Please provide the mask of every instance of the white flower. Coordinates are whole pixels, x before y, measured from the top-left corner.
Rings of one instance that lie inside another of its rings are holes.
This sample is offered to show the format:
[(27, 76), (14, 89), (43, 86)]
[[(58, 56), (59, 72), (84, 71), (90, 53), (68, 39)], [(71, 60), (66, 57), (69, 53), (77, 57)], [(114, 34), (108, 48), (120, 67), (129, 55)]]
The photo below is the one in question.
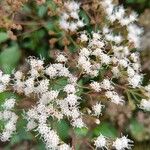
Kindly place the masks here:
[(96, 103), (92, 108), (93, 112), (94, 110), (94, 115), (97, 116), (99, 116), (101, 114), (102, 110), (102, 108), (105, 106), (100, 104), (102, 103)]
[(102, 53), (101, 56), (101, 63), (108, 64), (110, 63), (111, 59), (109, 55)]
[(24, 74), (20, 71), (17, 71), (17, 73), (16, 71), (14, 75), (15, 79), (20, 80), (21, 80), (21, 79), (23, 75)]
[(111, 84), (111, 83), (108, 79), (104, 79), (101, 84), (101, 88), (105, 89), (106, 90), (112, 90), (114, 88)]
[(34, 78), (30, 78), (28, 79), (24, 82), (25, 86), (24, 90), (25, 94), (26, 95), (27, 95), (31, 94), (34, 90)]
[(74, 119), (78, 118), (80, 115), (80, 113), (78, 109), (74, 108), (71, 112), (70, 110), (70, 116)]
[(75, 19), (79, 19), (79, 17), (78, 13), (74, 11), (73, 13), (73, 10), (70, 14), (71, 17)]
[(36, 126), (37, 128), (37, 123), (32, 119), (28, 121), (27, 126), (27, 131), (29, 131), (35, 128)]
[(117, 138), (113, 143), (113, 147), (117, 148), (116, 149), (116, 150), (120, 150), (131, 149), (131, 148), (133, 141), (129, 139), (125, 136), (124, 136), (120, 138)]
[(120, 72), (119, 71), (118, 66), (112, 68), (112, 72), (115, 77), (118, 77)]
[(67, 84), (64, 88), (64, 91), (68, 93), (68, 94), (72, 93), (73, 95), (76, 91), (75, 86), (71, 84)]
[(57, 72), (56, 68), (51, 65), (47, 68), (46, 67), (45, 73), (51, 78), (52, 78), (56, 77), (57, 73)]
[(142, 99), (140, 104), (140, 108), (147, 111), (150, 111), (150, 100)]
[(132, 12), (129, 17), (130, 22), (133, 22), (137, 20), (138, 14), (136, 12)]
[(88, 36), (85, 34), (81, 34), (80, 38), (81, 42), (87, 42), (88, 40)]
[(122, 60), (119, 60), (119, 65), (125, 68), (128, 66), (128, 61), (124, 59), (120, 59)]
[(10, 140), (11, 136), (11, 132), (7, 131), (6, 131), (2, 133), (0, 139), (1, 141), (5, 142)]
[(122, 38), (119, 34), (118, 36), (114, 36), (114, 40), (112, 40), (118, 44), (122, 42)]
[(59, 23), (61, 28), (67, 30), (69, 29), (69, 22), (65, 21), (67, 20), (61, 19)]
[(129, 77), (133, 77), (135, 74), (135, 72), (133, 68), (129, 66), (127, 69), (127, 72)]
[(11, 132), (15, 131), (16, 130), (16, 126), (15, 121), (14, 123), (11, 119), (5, 126), (5, 130)]
[(75, 127), (80, 128), (85, 127), (85, 125), (81, 118), (76, 118), (78, 119), (73, 120), (72, 125)]
[(141, 65), (138, 61), (137, 63), (132, 63), (133, 69), (136, 71), (140, 71), (141, 69)]
[(93, 34), (92, 35), (95, 40), (97, 40), (101, 38), (101, 35), (99, 33), (93, 32)]
[(5, 85), (7, 85), (10, 81), (10, 75), (6, 74), (5, 74), (1, 76), (0, 81)]
[(90, 85), (92, 89), (94, 89), (96, 92), (100, 92), (101, 90), (101, 88), (100, 83), (99, 83), (95, 81), (93, 81)]
[(73, 94), (70, 94), (66, 96), (68, 97), (63, 100), (65, 100), (72, 106), (76, 105), (77, 103), (78, 98), (79, 100), (78, 96), (77, 96)]
[(8, 110), (12, 109), (12, 107), (13, 109), (16, 101), (14, 98), (9, 98), (11, 99), (6, 100), (4, 104), (3, 105), (4, 108)]
[(84, 26), (84, 25), (83, 21), (79, 18), (79, 12), (80, 4), (74, 1), (69, 1), (64, 4), (66, 8), (67, 9), (63, 11), (59, 22), (61, 28), (67, 31), (69, 31), (69, 30), (73, 32), (74, 32), (79, 28)]
[(4, 128), (1, 134), (0, 135), (0, 140), (6, 142), (4, 141), (9, 141), (14, 131), (15, 133), (16, 129), (16, 125), (18, 117), (11, 109), (14, 107), (15, 103), (15, 99), (11, 98), (11, 99), (6, 100), (4, 104), (2, 106), (4, 110), (1, 112), (0, 113), (1, 117), (0, 118), (4, 120), (5, 124)]
[(32, 69), (29, 71), (31, 75), (31, 77), (36, 78), (39, 76), (39, 73), (37, 69)]
[(69, 16), (68, 14), (64, 12), (62, 16), (62, 20), (66, 20), (70, 17)]
[(85, 24), (84, 23), (82, 20), (78, 20), (77, 25), (77, 26), (82, 28), (82, 26), (83, 28)]
[(59, 92), (57, 91), (52, 90), (50, 91), (49, 91), (45, 93), (43, 93), (40, 99), (40, 102), (46, 105), (47, 104), (53, 100), (55, 100), (58, 96)]
[(80, 4), (74, 1), (72, 1), (68, 2), (70, 1), (67, 2), (64, 4), (68, 9), (70, 12), (79, 10)]
[(77, 30), (78, 27), (76, 23), (72, 22), (71, 24), (70, 22), (68, 29), (69, 27), (69, 30), (73, 32)]
[(36, 108), (32, 108), (31, 110), (30, 108), (26, 114), (28, 118), (37, 119), (38, 119), (38, 114)]
[(97, 147), (95, 148), (107, 148), (107, 142), (105, 137), (101, 134), (101, 135), (97, 137), (98, 138), (94, 141), (94, 145)]
[(0, 83), (0, 93), (4, 92), (6, 90), (6, 86)]
[(58, 149), (59, 150), (71, 150), (71, 147), (70, 146), (66, 144), (63, 144), (59, 146)]
[(144, 87), (146, 91), (150, 93), (150, 84)]
[(124, 99), (123, 101), (122, 97), (119, 96), (116, 92), (112, 91), (107, 91), (106, 93), (105, 91), (105, 96), (111, 100), (111, 102), (112, 102), (118, 105), (118, 104), (122, 104), (121, 105), (124, 103)]
[(66, 62), (67, 60), (67, 59), (64, 55), (60, 54), (58, 55), (57, 56), (56, 61), (59, 62)]
[(80, 57), (86, 56), (87, 58), (89, 56), (91, 52), (86, 48), (82, 48), (80, 51), (79, 56), (80, 54)]
[(49, 80), (47, 79), (43, 80), (42, 79), (39, 83), (39, 85), (35, 88), (35, 92), (38, 93), (43, 93), (48, 91), (49, 85)]
[(11, 118), (12, 116), (12, 112), (8, 110), (4, 110), (3, 112), (3, 116), (4, 120), (7, 120)]
[(132, 77), (129, 77), (128, 80), (129, 84), (132, 85), (133, 88), (139, 87), (143, 78), (142, 79), (142, 75), (136, 74)]
[(43, 60), (36, 59), (32, 58), (28, 59), (28, 61), (31, 67), (31, 71), (32, 69), (39, 70), (43, 69), (43, 64), (44, 64)]
[(120, 6), (119, 5), (118, 10), (115, 14), (116, 18), (119, 20), (123, 18), (125, 13), (125, 11), (123, 7), (124, 6)]

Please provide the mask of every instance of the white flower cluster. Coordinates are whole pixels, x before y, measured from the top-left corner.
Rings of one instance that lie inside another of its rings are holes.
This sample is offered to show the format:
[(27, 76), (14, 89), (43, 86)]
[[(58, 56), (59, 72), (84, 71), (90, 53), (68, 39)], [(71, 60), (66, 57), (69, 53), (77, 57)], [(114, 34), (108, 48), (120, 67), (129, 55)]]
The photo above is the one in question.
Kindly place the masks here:
[(16, 125), (18, 117), (12, 110), (14, 107), (16, 100), (14, 98), (10, 98), (10, 99), (5, 100), (4, 104), (2, 106), (3, 110), (1, 111), (0, 112), (0, 120), (4, 121), (5, 122), (7, 123), (4, 125), (4, 129), (3, 130), (1, 134), (0, 132), (0, 140), (4, 142), (7, 141), (9, 141), (12, 135), (16, 130)]
[[(116, 104), (124, 104), (124, 97), (119, 94), (124, 93), (117, 88), (126, 89), (143, 88), (141, 85), (143, 77), (141, 73), (141, 66), (138, 52), (130, 49), (130, 45), (134, 44), (134, 47), (138, 47), (140, 42), (139, 41), (140, 35), (142, 32), (134, 23), (136, 20), (137, 15), (134, 13), (128, 16), (122, 6), (117, 6), (112, 3), (112, 0), (103, 0), (100, 4), (102, 5), (109, 21), (107, 26), (103, 26), (99, 31), (89, 34), (85, 31), (82, 32), (80, 39), (82, 47), (80, 48), (78, 56), (76, 70), (67, 69), (70, 67), (66, 67), (69, 63), (69, 56), (59, 53), (56, 57), (56, 63), (45, 66), (43, 60), (38, 59), (31, 57), (26, 61), (29, 63), (29, 70), (15, 72), (12, 76), (4, 74), (0, 71), (0, 93), (6, 91), (8, 86), (10, 86), (9, 90), (13, 90), (18, 93), (26, 97), (30, 97), (36, 101), (36, 104), (26, 112), (25, 117), (28, 121), (27, 126), (27, 131), (37, 131), (45, 143), (47, 148), (53, 150), (69, 150), (74, 149), (62, 141), (51, 126), (51, 120), (55, 120), (59, 121), (67, 117), (73, 127), (81, 128), (86, 126), (83, 120), (83, 116), (86, 111), (93, 117), (99, 117), (102, 113), (103, 106), (100, 102), (96, 102), (92, 107), (81, 111), (80, 104), (82, 100), (77, 94), (80, 86), (78, 84), (82, 77), (88, 77), (90, 81), (88, 87), (84, 87), (90, 92), (94, 90), (95, 94), (101, 94), (107, 99)], [(68, 1), (64, 3), (64, 9), (59, 22), (62, 29), (73, 32), (77, 31), (79, 28), (84, 26), (83, 20), (79, 18), (80, 4), (74, 1)], [(2, 110), (0, 113), (0, 120), (6, 122), (3, 132), (0, 134), (0, 138), (3, 142), (9, 140), (12, 134), (16, 129), (16, 124), (18, 117), (12, 110), (15, 105), (15, 99), (12, 98), (5, 101), (5, 102), (2, 106)], [(133, 142), (124, 136), (116, 139), (111, 145), (116, 149), (121, 150), (130, 149)], [(150, 112), (150, 85), (149, 85), (144, 88), (145, 94), (147, 98), (141, 100), (140, 108)], [(94, 145), (98, 148), (107, 149), (109, 144), (109, 139), (101, 135), (94, 141)], [(113, 27), (108, 24), (117, 22), (122, 26), (126, 28), (127, 34), (126, 36), (121, 31), (117, 33)], [(80, 75), (79, 79), (70, 72), (71, 70)], [(64, 80), (63, 85), (59, 85), (59, 80)], [(101, 120), (97, 119), (95, 123), (99, 124)], [(102, 69), (104, 72), (100, 73)]]
[[(105, 41), (103, 39), (102, 35), (99, 33), (94, 33), (93, 31), (92, 35), (92, 39), (88, 39), (88, 41), (84, 41), (83, 36), (82, 34), (81, 37), (81, 41), (88, 42), (88, 46), (81, 48), (79, 54), (78, 65), (83, 69), (86, 74), (93, 76), (97, 76), (99, 71), (99, 68), (104, 64), (108, 65), (110, 63), (110, 59), (111, 60), (109, 55), (105, 54), (103, 50), (105, 45)], [(97, 61), (95, 61), (89, 57), (93, 57), (91, 56), (95, 57), (94, 56), (96, 57)], [(83, 33), (84, 35), (86, 34), (84, 33)]]
[(97, 104), (93, 105), (92, 109), (94, 113), (94, 116), (98, 116), (102, 114), (102, 108), (105, 106), (100, 103), (95, 103)]
[(104, 79), (101, 83), (97, 83), (99, 82), (94, 81), (90, 84), (91, 88), (95, 90), (97, 92), (102, 91), (100, 90), (105, 90), (105, 95), (108, 99), (112, 100), (110, 101), (116, 104), (123, 104), (124, 102), (123, 98), (120, 96), (114, 91), (113, 92), (114, 87), (111, 82), (112, 81), (107, 80), (109, 79)]
[(6, 88), (10, 81), (10, 75), (6, 74), (3, 74), (1, 70), (0, 71), (0, 92), (2, 92), (6, 90)]
[(150, 84), (144, 87), (144, 88), (146, 92), (145, 95), (146, 93), (147, 99), (142, 99), (139, 107), (144, 110), (149, 111), (150, 111)]
[[(141, 86), (141, 81), (142, 83), (143, 75), (139, 72), (141, 72), (141, 68), (139, 54), (140, 53), (130, 50), (129, 46), (124, 46), (120, 43), (126, 39), (118, 38), (121, 36), (117, 36), (113, 35), (113, 31), (109, 29), (109, 28), (105, 26), (102, 30), (103, 31), (94, 32), (92, 33), (92, 37), (90, 38), (91, 37), (85, 33), (87, 32), (85, 32), (81, 34), (80, 39), (84, 46), (80, 49), (78, 61), (78, 65), (85, 74), (85, 75), (89, 75), (93, 77), (97, 77), (101, 68), (106, 68), (106, 66), (109, 66), (107, 70), (109, 69), (109, 71), (113, 74), (109, 78), (106, 76), (102, 82), (103, 83), (98, 83), (97, 81), (93, 81), (90, 85), (92, 89), (93, 89), (97, 92), (104, 90), (106, 91), (106, 94), (105, 94), (107, 98), (111, 99), (111, 101), (117, 104), (122, 104), (123, 100), (115, 91), (115, 89), (111, 82), (108, 80), (111, 80), (114, 78), (119, 79), (124, 78), (124, 79), (128, 85), (129, 85), (133, 88), (137, 88)], [(112, 42), (110, 46), (110, 41)]]
[(60, 22), (59, 23), (61, 28), (68, 31), (68, 30), (72, 32), (76, 31), (79, 27), (80, 28), (84, 26), (83, 20), (80, 19), (79, 14), (80, 9), (78, 8), (80, 8), (80, 4), (74, 1), (68, 1), (64, 4), (65, 10), (62, 14), (60, 20)]
[[(57, 134), (48, 124), (47, 121), (48, 123), (47, 119), (50, 117), (59, 116), (59, 115), (55, 109), (50, 106), (49, 107), (46, 105), (42, 104), (43, 101), (41, 100), (38, 105), (34, 107), (27, 112), (27, 121), (28, 119), (27, 130), (29, 131), (34, 129), (36, 131), (40, 134), (45, 143), (47, 148), (50, 149), (59, 149), (59, 146), (61, 146), (61, 142), (58, 135)], [(53, 98), (56, 98), (58, 93), (54, 93), (54, 91), (53, 90), (54, 96), (53, 94)], [(71, 149), (70, 148), (69, 145), (67, 150)], [(47, 98), (48, 100), (48, 97)]]
[(120, 138), (118, 138), (114, 141), (112, 146), (116, 148), (116, 150), (120, 150), (131, 149), (131, 146), (133, 146), (133, 141), (129, 139), (125, 136), (124, 136)]
[(124, 6), (118, 6), (112, 3), (114, 1), (112, 0), (103, 0), (101, 3), (107, 15), (107, 19), (112, 23), (115, 23), (113, 22), (117, 21), (119, 22), (121, 26), (126, 26), (128, 33), (128, 40), (133, 42), (135, 46), (135, 47), (139, 47), (140, 41), (140, 36), (143, 31), (144, 30), (140, 30), (142, 29), (140, 28), (135, 24), (133, 23), (137, 20), (137, 16), (139, 16), (134, 12), (132, 12), (128, 17), (126, 11), (123, 7)]
[[(14, 86), (13, 84), (14, 90), (15, 90), (20, 93), (20, 92), (25, 94), (27, 96), (32, 96), (32, 95), (36, 96), (39, 100), (36, 106), (35, 106), (27, 112), (26, 119), (28, 120), (27, 129), (28, 130), (33, 130), (33, 129), (39, 132), (42, 138), (45, 142), (47, 147), (51, 149), (59, 149), (59, 147), (61, 143), (59, 138), (55, 131), (47, 124), (48, 120), (50, 117), (55, 118), (59, 120), (66, 116), (70, 119), (71, 119), (71, 122), (74, 127), (78, 127), (80, 128), (85, 126), (85, 125), (82, 120), (82, 115), (80, 111), (79, 110), (78, 105), (81, 103), (78, 101), (82, 99), (76, 95), (77, 90), (76, 86), (76, 82), (77, 78), (71, 74), (69, 70), (63, 64), (59, 63), (51, 64), (45, 67), (44, 66), (44, 62), (41, 60), (35, 59), (31, 57), (28, 61), (30, 66), (30, 70), (24, 74), (22, 72), (18, 71), (14, 74)], [(59, 79), (60, 78), (67, 78), (67, 85), (65, 85), (63, 89), (57, 90), (53, 90), (50, 83), (55, 82), (55, 80)], [(8, 102), (4, 105), (6, 108), (14, 103)], [(63, 95), (61, 94), (64, 93), (67, 95), (64, 97), (59, 95)], [(65, 145), (62, 146), (65, 147)], [(68, 148), (69, 150), (69, 145)]]
[(67, 62), (67, 58), (62, 54), (58, 54), (56, 60), (56, 61), (60, 63)]
[[(125, 136), (120, 137), (122, 138), (117, 138), (114, 142), (113, 140), (112, 147), (113, 147), (117, 150), (120, 150), (131, 149), (131, 146), (133, 146), (133, 141), (129, 139)], [(97, 137), (97, 138), (94, 142), (94, 146), (95, 144), (96, 148), (100, 148), (104, 149), (104, 148), (108, 149), (108, 147), (106, 146), (110, 145), (109, 140), (109, 139), (104, 136), (101, 134), (101, 135)]]
[[(100, 68), (101, 68), (106, 65), (108, 65), (112, 66), (111, 68), (111, 72), (112, 72), (114, 77), (118, 78), (125, 75), (121, 72), (125, 71), (127, 75), (126, 77), (128, 82), (133, 88), (138, 87), (139, 87), (142, 80), (143, 76), (144, 75), (140, 74), (141, 68), (139, 56), (138, 52), (134, 52), (130, 51), (128, 46), (124, 46), (122, 45), (118, 46), (115, 42), (110, 48), (109, 42), (107, 36), (112, 36), (112, 40), (116, 37), (113, 37), (111, 32), (109, 32), (109, 28), (107, 33), (106, 35), (106, 31), (105, 32), (101, 33), (100, 32), (94, 33), (92, 34), (92, 38), (88, 38), (87, 42), (87, 46), (80, 49), (79, 57), (78, 62), (79, 67), (81, 67), (86, 74), (89, 75), (94, 76), (98, 76)], [(81, 35), (81, 41), (84, 41), (82, 34)], [(110, 49), (108, 50), (106, 49), (109, 45)], [(83, 35), (87, 35), (84, 32)], [(105, 26), (105, 31), (106, 29), (106, 27)]]

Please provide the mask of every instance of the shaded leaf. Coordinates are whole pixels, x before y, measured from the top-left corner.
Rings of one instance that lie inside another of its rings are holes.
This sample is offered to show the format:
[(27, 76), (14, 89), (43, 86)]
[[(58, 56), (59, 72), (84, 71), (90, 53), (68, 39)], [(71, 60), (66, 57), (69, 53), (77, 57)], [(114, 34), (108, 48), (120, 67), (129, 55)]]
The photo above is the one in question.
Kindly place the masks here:
[(17, 45), (7, 48), (0, 53), (0, 68), (2, 68), (2, 70), (6, 73), (10, 74), (12, 71), (17, 65), (19, 60), (20, 60), (21, 52), (20, 50), (19, 50)]
[(117, 137), (117, 131), (113, 125), (111, 123), (107, 122), (102, 122), (101, 124), (96, 127), (93, 131), (93, 132), (95, 136), (99, 136), (101, 134), (107, 137), (113, 138)]
[(83, 137), (87, 135), (88, 131), (88, 129), (84, 127), (85, 128), (75, 128), (74, 130), (76, 135), (80, 137)]
[(70, 127), (67, 121), (63, 120), (62, 120), (58, 122), (55, 122), (54, 124), (58, 134), (63, 141), (66, 141), (64, 140), (68, 139), (69, 135), (69, 131)]
[(0, 32), (0, 43), (4, 42), (9, 38), (7, 33), (5, 32)]
[(132, 119), (130, 123), (130, 130), (133, 137), (140, 141), (143, 139), (144, 133), (144, 126), (135, 119)]

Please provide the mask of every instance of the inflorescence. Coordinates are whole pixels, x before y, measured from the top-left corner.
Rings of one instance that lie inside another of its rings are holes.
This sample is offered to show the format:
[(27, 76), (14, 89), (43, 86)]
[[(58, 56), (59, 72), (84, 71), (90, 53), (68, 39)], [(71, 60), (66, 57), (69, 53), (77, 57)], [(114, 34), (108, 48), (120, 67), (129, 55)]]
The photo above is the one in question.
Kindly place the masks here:
[[(114, 5), (111, 0), (104, 0), (99, 2), (99, 4), (103, 9), (103, 10), (106, 15), (107, 23), (97, 31), (93, 31), (90, 33), (85, 30), (80, 32), (80, 37), (78, 37), (80, 46), (78, 50), (77, 57), (78, 57), (75, 61), (77, 65), (73, 67), (80, 72), (80, 76), (77, 75), (68, 64), (70, 60), (67, 54), (59, 53), (54, 63), (52, 63), (45, 65), (43, 60), (32, 57), (27, 58), (27, 62), (29, 65), (29, 69), (24, 72), (20, 70), (12, 73), (12, 75), (5, 74), (0, 70), (0, 92), (9, 91), (11, 90), (23, 96), (34, 100), (35, 102), (31, 108), (24, 112), (24, 117), (28, 122), (26, 128), (27, 131), (33, 131), (38, 132), (40, 137), (45, 142), (47, 149), (58, 150), (69, 150), (73, 149), (71, 145), (63, 142), (59, 137), (56, 131), (52, 128), (49, 120), (59, 121), (67, 118), (73, 128), (89, 128), (84, 121), (84, 115), (89, 115), (98, 119), (98, 121), (103, 112), (103, 108), (107, 109), (105, 105), (100, 101), (98, 101), (89, 108), (88, 111), (82, 111), (80, 104), (86, 100), (80, 95), (78, 93), (81, 88), (78, 81), (82, 78), (91, 77), (90, 81), (88, 85), (86, 84), (84, 88), (88, 89), (88, 92), (91, 92), (102, 95), (104, 99), (116, 104), (117, 105), (126, 105), (126, 98), (123, 92), (120, 92), (119, 87), (123, 90), (132, 89), (142, 89), (144, 97), (137, 107), (146, 111), (150, 111), (150, 84), (146, 86), (142, 86), (143, 76), (141, 72), (141, 66), (139, 52), (132, 48), (139, 48), (140, 42), (140, 37), (142, 30), (134, 23), (137, 19), (137, 13), (126, 14), (126, 10), (121, 6)], [(80, 28), (84, 28), (85, 24), (83, 19), (79, 15), (81, 5), (74, 1), (68, 1), (64, 3), (63, 13), (62, 11), (59, 21), (60, 28), (66, 32), (77, 32)], [(2, 110), (0, 112), (0, 120), (2, 120), (6, 123), (0, 137), (1, 141), (8, 141), (16, 130), (16, 124), (19, 117), (15, 112), (16, 100), (14, 97), (6, 100), (2, 106)], [(133, 145), (133, 141), (124, 136), (114, 139), (106, 137), (100, 133), (100, 135), (94, 140), (93, 144), (97, 150), (97, 148), (102, 148), (107, 149), (111, 146), (117, 150), (131, 149)], [(96, 78), (100, 76), (100, 70), (104, 67), (108, 74), (102, 77), (100, 81)], [(56, 88), (55, 86), (60, 79), (64, 80), (66, 84), (60, 88)], [(122, 30), (117, 31), (114, 25), (117, 22)], [(44, 1), (38, 1), (38, 4), (46, 3)], [(123, 33), (125, 29), (127, 34)]]

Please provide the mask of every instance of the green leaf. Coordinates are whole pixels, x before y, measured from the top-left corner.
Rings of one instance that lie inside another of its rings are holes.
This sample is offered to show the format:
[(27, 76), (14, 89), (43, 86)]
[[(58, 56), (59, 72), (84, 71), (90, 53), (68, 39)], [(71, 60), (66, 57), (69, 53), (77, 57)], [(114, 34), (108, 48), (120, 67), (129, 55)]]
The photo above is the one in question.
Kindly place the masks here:
[(69, 131), (70, 127), (68, 122), (64, 120), (60, 120), (62, 121), (56, 122), (55, 121), (54, 126), (56, 129), (58, 134), (63, 141), (67, 140), (69, 137)]
[(9, 38), (7, 33), (5, 32), (0, 32), (0, 43), (4, 42)]
[(95, 136), (99, 136), (101, 134), (107, 137), (113, 138), (117, 137), (117, 131), (113, 125), (111, 123), (107, 122), (102, 122), (101, 124), (96, 127), (93, 131), (93, 132)]
[(12, 71), (17, 65), (19, 60), (20, 60), (21, 52), (18, 48), (18, 46), (16, 45), (8, 48), (7, 48), (0, 53), (0, 68), (5, 72), (3, 73), (8, 73), (9, 75)]
[(53, 0), (47, 0), (47, 5), (52, 11), (56, 11), (57, 7), (57, 6)]
[(82, 79), (78, 81), (78, 85), (80, 86), (82, 86), (78, 88), (78, 90), (77, 95), (80, 96), (83, 92), (83, 88), (80, 88), (83, 86), (83, 80)]
[(81, 10), (79, 14), (80, 14), (81, 18), (83, 18), (84, 23), (87, 25), (90, 23), (90, 18), (89, 17), (84, 10)]
[(12, 97), (18, 99), (19, 97), (13, 92), (2, 92), (4, 93), (0, 93), (0, 106), (1, 106), (3, 102), (4, 104), (5, 99), (12, 98)]
[(75, 134), (79, 137), (85, 137), (87, 135), (88, 131), (88, 129), (84, 127), (85, 128), (75, 128), (74, 131), (75, 129)]
[(35, 150), (46, 150), (45, 143), (43, 142), (38, 142), (38, 143), (35, 148), (37, 149)]
[(12, 145), (19, 143), (25, 140), (33, 140), (33, 137), (31, 133), (26, 131), (25, 127), (26, 125), (26, 121), (22, 118), (20, 117), (17, 123), (17, 133), (16, 134), (12, 136), (10, 143)]
[(52, 83), (50, 84), (52, 89), (55, 90), (62, 90), (68, 83), (68, 82), (67, 78), (59, 78), (61, 79), (57, 79)]
[(134, 3), (136, 1), (134, 0), (127, 0), (127, 3)]
[(46, 13), (47, 12), (47, 8), (43, 5), (41, 5), (40, 7), (39, 5), (38, 12), (38, 16), (42, 18)]
[(130, 123), (130, 128), (129, 126), (132, 136), (139, 141), (142, 141), (144, 136), (145, 136), (144, 131), (144, 126), (135, 119), (132, 119)]

